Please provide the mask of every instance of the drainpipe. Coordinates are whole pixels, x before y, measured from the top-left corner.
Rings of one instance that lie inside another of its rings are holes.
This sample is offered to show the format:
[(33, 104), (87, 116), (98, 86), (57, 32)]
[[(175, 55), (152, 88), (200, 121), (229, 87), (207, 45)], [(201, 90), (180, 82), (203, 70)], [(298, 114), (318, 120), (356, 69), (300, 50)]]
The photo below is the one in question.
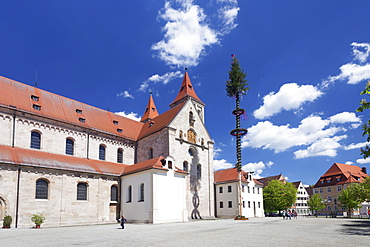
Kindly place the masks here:
[(14, 148), (15, 142), (15, 126), (16, 114), (14, 111), (13, 120), (13, 125), (12, 129), (13, 127), (12, 132), (12, 148)]
[(89, 159), (89, 140), (90, 134), (88, 131), (87, 136), (87, 159)]
[(19, 204), (19, 196), (20, 184), (20, 180), (21, 168), (19, 167), (18, 169), (17, 184), (16, 201), (16, 211), (15, 228), (17, 228), (18, 224), (18, 220)]

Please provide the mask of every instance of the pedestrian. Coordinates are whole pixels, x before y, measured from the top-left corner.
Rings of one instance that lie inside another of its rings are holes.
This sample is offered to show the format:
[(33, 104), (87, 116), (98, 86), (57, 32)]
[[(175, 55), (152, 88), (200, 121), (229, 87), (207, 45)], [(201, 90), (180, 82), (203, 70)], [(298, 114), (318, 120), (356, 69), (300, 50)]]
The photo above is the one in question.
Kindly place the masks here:
[(294, 219), (297, 219), (297, 215), (298, 215), (296, 211), (294, 209), (293, 212)]
[(286, 214), (283, 210), (282, 215), (284, 221)]
[(123, 214), (120, 219), (119, 219), (121, 227), (122, 227), (123, 230), (124, 228), (124, 224), (127, 220), (128, 219), (124, 218)]
[(368, 210), (368, 217), (370, 220), (370, 207)]

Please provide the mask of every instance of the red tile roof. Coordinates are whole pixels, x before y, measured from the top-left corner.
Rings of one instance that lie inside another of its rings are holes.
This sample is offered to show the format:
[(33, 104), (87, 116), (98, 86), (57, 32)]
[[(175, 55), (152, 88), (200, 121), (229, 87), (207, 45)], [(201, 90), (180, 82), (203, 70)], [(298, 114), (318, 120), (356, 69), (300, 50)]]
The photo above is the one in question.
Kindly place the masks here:
[(264, 184), (264, 186), (267, 186), (269, 182), (273, 180), (277, 180), (281, 181), (286, 182), (286, 181), (283, 175), (281, 174), (279, 175), (278, 175), (262, 178), (260, 178), (257, 180)]
[[(230, 168), (228, 169), (218, 170), (214, 172), (214, 181), (216, 184), (221, 183), (236, 182), (240, 181), (238, 179), (238, 173), (236, 168)], [(248, 174), (248, 172), (246, 172), (242, 171), (242, 182), (244, 182), (248, 183), (248, 181), (246, 178), (246, 177)], [(260, 184), (258, 181), (256, 182)]]
[(150, 95), (148, 103), (145, 111), (141, 119), (141, 122), (145, 122), (150, 120), (153, 119), (159, 115), (153, 99), (152, 94), (151, 92)]
[(95, 160), (80, 158), (73, 156), (48, 153), (38, 150), (17, 148), (13, 148), (9, 146), (0, 145), (0, 162), (8, 164), (21, 165), (54, 169), (72, 171), (118, 176), (122, 173), (125, 168), (131, 166), (122, 164), (103, 161), (99, 160)]
[[(112, 134), (132, 140), (137, 140), (139, 134), (143, 125), (142, 123), (133, 120), (95, 107), (70, 99), (18, 82), (0, 76), (0, 106), (15, 108), (19, 110), (72, 124)], [(38, 101), (32, 100), (30, 96), (34, 96), (38, 97)], [(41, 107), (39, 111), (33, 108), (34, 105)], [(84, 119), (84, 123), (80, 121), (80, 119)], [(116, 124), (113, 123), (114, 120)]]
[[(323, 176), (321, 176), (319, 180), (317, 182), (314, 187), (321, 187), (340, 184), (353, 183), (357, 183), (362, 182), (365, 177), (369, 177), (369, 175), (363, 172), (361, 168), (357, 166), (337, 163), (334, 163)], [(341, 179), (338, 182), (337, 179)]]
[(169, 105), (172, 107), (178, 102), (183, 99), (189, 97), (191, 97), (199, 102), (204, 104), (199, 98), (196, 93), (191, 82), (189, 77), (188, 72), (185, 72), (182, 83), (180, 89), (180, 90), (177, 96), (173, 102)]

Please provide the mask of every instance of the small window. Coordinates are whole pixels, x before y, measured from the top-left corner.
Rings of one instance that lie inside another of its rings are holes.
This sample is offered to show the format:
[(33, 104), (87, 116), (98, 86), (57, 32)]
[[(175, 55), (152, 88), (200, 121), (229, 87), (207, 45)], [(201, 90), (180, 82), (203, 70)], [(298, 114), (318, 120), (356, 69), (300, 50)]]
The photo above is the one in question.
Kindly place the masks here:
[(105, 146), (101, 144), (99, 147), (99, 160), (105, 160), (106, 158), (106, 148)]
[(116, 202), (118, 201), (118, 187), (116, 185), (112, 185), (114, 186), (111, 186), (111, 201)]
[(315, 193), (318, 193), (318, 189), (315, 189)]
[(232, 192), (232, 186), (228, 186), (228, 192)]
[(79, 118), (79, 120), (81, 123), (85, 123), (86, 122), (85, 118)]
[(197, 166), (197, 179), (201, 179), (202, 171), (202, 167), (199, 163)]
[(328, 187), (327, 190), (327, 192), (331, 192), (331, 187)]
[(329, 179), (328, 178), (327, 183), (331, 183), (331, 179)]
[(219, 187), (219, 193), (223, 193), (223, 187), (221, 187), (223, 186)]
[(168, 161), (168, 168), (171, 169), (172, 169), (172, 161)]
[(39, 97), (34, 95), (31, 95), (31, 99), (34, 101), (38, 102), (39, 101)]
[(338, 182), (341, 180), (340, 177), (335, 180)]
[(228, 208), (232, 208), (232, 201), (228, 201)]
[(248, 208), (252, 207), (251, 206), (250, 201), (248, 201)]
[(113, 123), (116, 125), (118, 125), (119, 122), (115, 120), (113, 120)]
[(342, 191), (342, 187), (339, 185), (338, 187), (337, 185), (337, 190), (338, 192)]
[(260, 202), (258, 202), (258, 208), (260, 208)]
[(320, 193), (323, 193), (323, 188), (320, 188)]
[(81, 114), (82, 114), (82, 110), (80, 109), (76, 109), (76, 113)]
[(36, 110), (40, 111), (41, 110), (41, 106), (39, 105), (33, 104), (33, 109)]
[(139, 190), (140, 188), (139, 192), (140, 190), (139, 201), (142, 202), (144, 201), (144, 183), (141, 183)]
[(65, 153), (68, 155), (74, 155), (74, 141), (72, 139), (68, 138), (66, 140), (66, 148)]
[(220, 201), (220, 208), (223, 208), (223, 201)]
[(87, 184), (85, 183), (81, 183), (81, 182), (77, 184), (77, 200), (85, 200), (86, 202), (87, 198)]
[(117, 150), (117, 163), (123, 163), (123, 149), (119, 148)]
[(130, 184), (127, 189), (127, 196), (126, 201), (127, 203), (132, 201), (132, 187)]
[(260, 194), (260, 188), (257, 188), (257, 193)]
[(253, 190), (253, 194), (255, 194), (255, 187), (253, 187), (252, 190)]
[(186, 172), (188, 172), (188, 163), (189, 162), (185, 161), (183, 163), (183, 170)]
[(150, 148), (149, 151), (149, 159), (152, 159), (154, 157), (153, 154), (153, 148)]
[(243, 208), (245, 208), (245, 201), (243, 201)]
[(250, 187), (248, 185), (247, 188), (248, 193), (250, 193)]
[(48, 199), (48, 183), (47, 181), (43, 179), (40, 179), (36, 181), (36, 190), (35, 199)]
[(150, 122), (149, 124), (149, 128), (150, 127), (154, 125), (154, 122)]
[(117, 131), (118, 133), (122, 133), (123, 131), (123, 130), (118, 128)]
[(31, 141), (30, 148), (36, 149), (40, 149), (41, 145), (41, 134), (35, 131), (34, 131), (32, 132), (31, 133)]

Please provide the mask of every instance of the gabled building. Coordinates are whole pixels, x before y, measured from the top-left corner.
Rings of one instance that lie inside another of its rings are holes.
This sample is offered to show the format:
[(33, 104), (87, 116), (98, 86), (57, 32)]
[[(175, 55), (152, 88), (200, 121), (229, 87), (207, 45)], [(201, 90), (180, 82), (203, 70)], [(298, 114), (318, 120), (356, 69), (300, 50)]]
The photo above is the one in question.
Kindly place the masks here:
[[(366, 167), (361, 168), (357, 166), (337, 163), (334, 163), (319, 179), (314, 186), (314, 194), (319, 194), (323, 197), (326, 207), (322, 210), (317, 213), (320, 215), (328, 215), (330, 214), (343, 215), (343, 212), (346, 212), (346, 208), (341, 206), (337, 198), (341, 191), (351, 184), (356, 183), (362, 182), (365, 178), (369, 176), (366, 172)], [(356, 210), (354, 214), (358, 213)]]
[(301, 181), (297, 181), (299, 182), (294, 182), (292, 183), (295, 187), (297, 190), (297, 197), (296, 201), (292, 207), (291, 206), (291, 210), (295, 210), (298, 214), (299, 215), (308, 215), (310, 212), (307, 201), (309, 200), (309, 195)]
[(246, 217), (264, 217), (263, 202), (263, 184), (252, 177), (252, 173), (244, 172), (243, 170), (241, 179), (242, 189), (241, 193), (242, 197), (242, 202), (239, 202), (238, 195), (239, 182), (238, 173), (236, 168), (232, 168), (228, 169), (220, 170), (214, 172), (215, 187), (216, 217), (223, 218), (231, 218), (237, 216), (239, 213), (239, 203), (242, 203), (242, 215)]
[(161, 223), (166, 222), (182, 222), (192, 218), (203, 218), (214, 217), (213, 143), (204, 123), (204, 104), (196, 94), (186, 71), (178, 94), (170, 105), (170, 109), (160, 115), (151, 94), (140, 122), (70, 99), (0, 76), (0, 221), (6, 215), (13, 216), (13, 227), (29, 227), (33, 224), (30, 220), (31, 214), (42, 214), (47, 218), (43, 226), (48, 227), (87, 224), (113, 223), (122, 214), (131, 222)]
[(270, 181), (274, 180), (278, 180), (284, 182), (282, 183), (286, 183), (287, 182), (285, 178), (282, 174), (280, 174), (278, 175), (272, 176), (261, 178), (258, 179), (259, 182), (263, 183), (264, 187), (267, 186)]

